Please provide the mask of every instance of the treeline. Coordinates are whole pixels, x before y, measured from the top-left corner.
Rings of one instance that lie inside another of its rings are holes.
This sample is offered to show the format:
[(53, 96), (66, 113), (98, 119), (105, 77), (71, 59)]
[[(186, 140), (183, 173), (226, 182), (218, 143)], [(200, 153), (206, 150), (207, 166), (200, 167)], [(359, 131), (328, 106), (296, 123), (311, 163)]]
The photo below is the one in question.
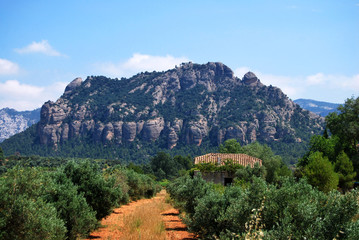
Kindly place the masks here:
[(0, 239), (75, 239), (86, 235), (99, 226), (98, 221), (112, 212), (113, 208), (129, 202), (130, 199), (149, 198), (158, 192), (160, 188), (151, 177), (120, 166), (111, 167), (104, 170), (100, 169), (98, 165), (89, 161), (68, 161), (65, 165), (55, 168), (16, 166), (0, 176)]
[(346, 100), (345, 104), (338, 107), (338, 112), (333, 112), (326, 117), (326, 128), (323, 135), (316, 135), (311, 138), (309, 149), (305, 155), (299, 161), (296, 176), (307, 178), (309, 183), (323, 191), (328, 192), (339, 187), (344, 193), (352, 188), (355, 180), (359, 180), (359, 104), (359, 97), (355, 99), (353, 98)]
[(336, 191), (327, 194), (314, 188), (303, 179), (296, 181), (291, 177), (281, 178), (277, 184), (269, 184), (263, 178), (252, 175), (245, 184), (223, 187), (205, 181), (199, 176), (192, 177), (188, 175), (177, 179), (168, 185), (167, 189), (176, 206), (185, 212), (184, 220), (190, 231), (196, 233), (203, 239), (314, 239), (318, 240), (337, 239), (359, 239), (359, 205), (358, 201), (359, 191), (354, 191), (343, 195)]

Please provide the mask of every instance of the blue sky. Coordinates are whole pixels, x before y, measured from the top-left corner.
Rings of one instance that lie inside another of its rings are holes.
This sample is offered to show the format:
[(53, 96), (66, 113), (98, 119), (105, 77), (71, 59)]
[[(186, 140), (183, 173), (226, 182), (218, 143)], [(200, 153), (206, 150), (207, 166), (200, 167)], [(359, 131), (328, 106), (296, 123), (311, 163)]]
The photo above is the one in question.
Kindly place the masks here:
[(311, 1), (303, 0), (271, 1), (267, 0), (241, 1), (199, 1), (180, 0), (166, 1), (98, 1), (92, 0), (56, 1), (18, 1), (2, 0), (0, 6), (0, 108), (9, 107), (19, 110), (33, 109), (41, 106), (46, 100), (56, 100), (63, 92), (66, 85), (76, 77), (85, 78), (90, 75), (104, 75), (110, 77), (128, 77), (140, 71), (165, 70), (187, 61), (198, 63), (206, 63), (210, 61), (220, 61), (231, 68), (240, 79), (249, 70), (254, 72), (264, 84), (278, 86), (292, 99), (304, 98), (341, 103), (350, 96), (359, 96), (359, 0), (341, 0)]

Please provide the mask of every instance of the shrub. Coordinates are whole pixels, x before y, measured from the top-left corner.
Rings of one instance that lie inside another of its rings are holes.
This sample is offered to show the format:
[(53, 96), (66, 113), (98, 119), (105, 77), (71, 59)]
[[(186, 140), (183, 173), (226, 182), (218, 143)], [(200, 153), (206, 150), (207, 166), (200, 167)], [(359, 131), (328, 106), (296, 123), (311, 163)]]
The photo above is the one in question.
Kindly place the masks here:
[(43, 189), (45, 186), (43, 179), (43, 172), (38, 169), (27, 168), (27, 169), (16, 167), (0, 177), (0, 239), (65, 239), (66, 229), (62, 220), (57, 217), (57, 211), (53, 205), (44, 201), (42, 197)]
[(358, 228), (359, 221), (354, 219), (359, 215), (358, 190), (343, 195), (337, 191), (333, 191), (327, 194), (314, 188), (303, 179), (297, 182), (291, 177), (282, 178), (277, 185), (269, 184), (262, 178), (253, 177), (246, 188), (238, 186), (226, 187), (224, 191), (217, 191), (213, 184), (204, 182), (199, 176), (192, 178), (187, 176), (175, 180), (167, 186), (173, 200), (186, 211), (185, 220), (190, 230), (198, 234), (204, 239), (316, 239), (320, 240), (329, 239), (357, 239), (359, 233)]
[(117, 188), (113, 188), (114, 184), (114, 181), (106, 181), (102, 174), (98, 169), (97, 165), (92, 164), (88, 161), (82, 161), (78, 163), (71, 161), (64, 166), (63, 171), (68, 178), (78, 187), (78, 192), (83, 194), (88, 204), (96, 213), (96, 218), (99, 220), (106, 216), (112, 212), (112, 208), (116, 205), (120, 195)]
[(45, 200), (50, 203), (54, 206), (58, 213), (59, 218), (63, 220), (65, 224), (67, 231), (67, 235), (68, 239), (77, 239), (77, 237), (84, 236), (87, 234), (97, 226), (96, 213), (92, 209), (87, 203), (83, 193), (78, 193), (78, 188), (68, 179), (64, 173), (60, 171), (56, 171), (56, 172), (48, 174), (49, 178), (47, 184), (44, 195)]
[(160, 186), (156, 185), (153, 179), (149, 176), (137, 173), (130, 169), (125, 171), (127, 179), (127, 183), (129, 187), (129, 192), (128, 192), (131, 199), (136, 200), (144, 197), (149, 198), (153, 196), (160, 190)]
[[(30, 199), (25, 195), (20, 195), (10, 201), (8, 199), (4, 200), (1, 196), (0, 205), (2, 210), (0, 213), (0, 239), (14, 240), (19, 239), (19, 240), (46, 239), (56, 239), (61, 240), (65, 238), (66, 229), (62, 220), (58, 218), (56, 209), (50, 204), (45, 202), (40, 198), (36, 200), (34, 199)], [(1, 192), (2, 196), (7, 193)]]
[(192, 179), (189, 175), (178, 178), (172, 182), (168, 185), (167, 189), (173, 199), (174, 198), (176, 201), (176, 205), (179, 207), (189, 215), (191, 216), (195, 211), (194, 209), (197, 204), (197, 200), (205, 195), (209, 191), (211, 187), (206, 181), (202, 179), (200, 174), (193, 177)]

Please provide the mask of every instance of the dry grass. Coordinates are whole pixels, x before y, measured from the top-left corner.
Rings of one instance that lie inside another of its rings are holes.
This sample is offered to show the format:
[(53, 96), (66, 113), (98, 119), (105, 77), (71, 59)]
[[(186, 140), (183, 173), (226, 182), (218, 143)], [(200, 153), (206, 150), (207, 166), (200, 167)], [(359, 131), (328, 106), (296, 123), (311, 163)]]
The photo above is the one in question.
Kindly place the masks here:
[(122, 235), (121, 239), (128, 240), (138, 240), (142, 239), (151, 240), (166, 240), (166, 231), (164, 223), (161, 214), (161, 212), (165, 211), (171, 208), (170, 204), (165, 203), (164, 198), (165, 193), (161, 193), (152, 201), (147, 203), (140, 206), (136, 207), (136, 209), (128, 215), (124, 217), (123, 221), (125, 226), (121, 229)]

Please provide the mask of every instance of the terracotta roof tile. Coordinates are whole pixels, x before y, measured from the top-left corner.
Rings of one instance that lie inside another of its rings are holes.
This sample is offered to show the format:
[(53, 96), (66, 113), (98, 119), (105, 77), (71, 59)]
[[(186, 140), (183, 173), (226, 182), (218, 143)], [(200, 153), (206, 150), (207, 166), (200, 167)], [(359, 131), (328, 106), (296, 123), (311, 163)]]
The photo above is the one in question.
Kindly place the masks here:
[(202, 163), (212, 163), (217, 164), (215, 163), (220, 163), (220, 165), (224, 165), (224, 160), (229, 159), (233, 160), (234, 163), (240, 164), (247, 167), (248, 163), (252, 168), (257, 161), (261, 167), (262, 163), (262, 160), (245, 154), (233, 154), (213, 153), (208, 153), (208, 154), (196, 157), (195, 158), (195, 164)]

